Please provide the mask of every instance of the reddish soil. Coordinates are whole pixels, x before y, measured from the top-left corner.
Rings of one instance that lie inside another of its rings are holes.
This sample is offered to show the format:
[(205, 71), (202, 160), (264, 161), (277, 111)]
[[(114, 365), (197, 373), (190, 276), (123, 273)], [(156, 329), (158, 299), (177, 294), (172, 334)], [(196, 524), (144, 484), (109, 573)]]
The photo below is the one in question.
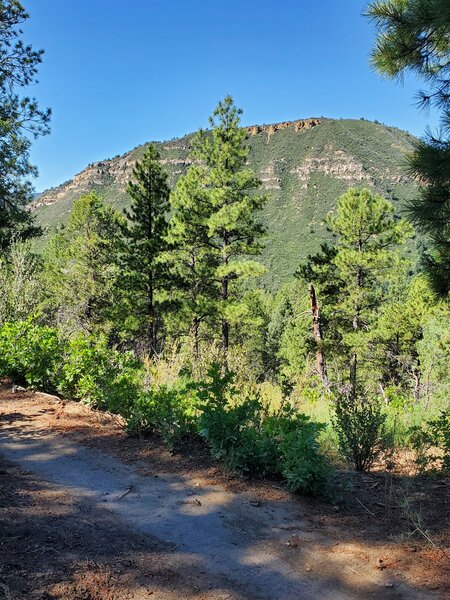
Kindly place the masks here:
[[(2, 460), (0, 466), (0, 598), (90, 600), (157, 598), (164, 600), (188, 598), (215, 600), (221, 598), (242, 598), (238, 593), (231, 593), (186, 556), (157, 540), (129, 529), (111, 512), (100, 510), (86, 499), (79, 498), (11, 462)], [(315, 499), (295, 499), (311, 530), (326, 536), (328, 542), (320, 548), (321, 560), (327, 561), (348, 554), (367, 564), (367, 569), (383, 571), (434, 598), (448, 598), (450, 586), (450, 496), (448, 478), (397, 478), (385, 472), (361, 475), (349, 472), (336, 477), (336, 503), (321, 502)], [(225, 474), (200, 445), (175, 454), (168, 452), (157, 438), (143, 440), (127, 437), (118, 418), (92, 410), (81, 404), (27, 391), (12, 391), (11, 385), (5, 382), (0, 385), (0, 427), (13, 425), (28, 430), (52, 431), (81, 445), (99, 449), (134, 467), (143, 476), (158, 476), (162, 473), (180, 474), (196, 481), (198, 485), (220, 485), (232, 493), (247, 493), (258, 503), (274, 502), (292, 498), (278, 482), (250, 482)], [(291, 546), (296, 547), (295, 534)]]

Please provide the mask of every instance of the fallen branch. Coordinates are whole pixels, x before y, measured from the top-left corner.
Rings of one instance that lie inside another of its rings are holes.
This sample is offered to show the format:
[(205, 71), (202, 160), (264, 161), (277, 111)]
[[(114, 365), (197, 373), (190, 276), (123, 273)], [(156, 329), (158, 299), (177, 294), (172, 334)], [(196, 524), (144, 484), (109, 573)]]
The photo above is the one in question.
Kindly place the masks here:
[(360, 501), (358, 497), (355, 496), (355, 497), (357, 501), (369, 514), (375, 518), (377, 518), (378, 517)]

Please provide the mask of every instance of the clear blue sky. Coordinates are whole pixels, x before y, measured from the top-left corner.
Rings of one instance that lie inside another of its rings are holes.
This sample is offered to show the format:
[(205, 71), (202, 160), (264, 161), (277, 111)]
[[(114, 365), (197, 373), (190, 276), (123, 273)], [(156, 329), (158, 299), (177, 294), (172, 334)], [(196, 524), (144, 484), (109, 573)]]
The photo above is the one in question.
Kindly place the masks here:
[(35, 47), (45, 49), (44, 61), (39, 71), (39, 84), (31, 89), (41, 105), (53, 108), (52, 134), (33, 143), (32, 158), (41, 172), (35, 186), (38, 191), (68, 179), (91, 162), (122, 153), (146, 141), (170, 139), (207, 125), (207, 118), (220, 98), (229, 93), (244, 110), (243, 124), (264, 123), (315, 116), (375, 119), (421, 135), (429, 122), (434, 127), (436, 118), (418, 111), (414, 104), (414, 96), (420, 84), (411, 77), (401, 85), (383, 79), (371, 70), (367, 59), (374, 39), (373, 27), (362, 14), (367, 2), (360, 0), (230, 0), (223, 2), (204, 0), (22, 0), (31, 17), (24, 27), (24, 39)]

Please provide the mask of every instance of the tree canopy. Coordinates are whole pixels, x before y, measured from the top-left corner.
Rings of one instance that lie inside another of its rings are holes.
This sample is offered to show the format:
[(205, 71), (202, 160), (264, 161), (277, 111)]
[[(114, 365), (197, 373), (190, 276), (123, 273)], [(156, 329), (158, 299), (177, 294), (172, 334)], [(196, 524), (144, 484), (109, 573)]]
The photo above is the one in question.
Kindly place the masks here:
[(21, 4), (16, 0), (0, 0), (0, 251), (8, 246), (14, 237), (27, 238), (39, 233), (39, 229), (34, 226), (32, 216), (23, 208), (31, 197), (32, 188), (29, 178), (37, 175), (37, 170), (30, 162), (29, 153), (32, 139), (49, 132), (50, 109), (40, 110), (35, 99), (20, 95), (18, 90), (35, 83), (38, 66), (42, 60), (43, 50), (36, 51), (29, 45), (25, 45), (21, 38), (22, 32), (19, 27), (29, 17)]
[(378, 35), (372, 55), (372, 63), (377, 71), (391, 78), (400, 78), (408, 71), (415, 72), (426, 84), (428, 89), (418, 92), (420, 106), (433, 106), (441, 112), (441, 128), (437, 134), (428, 131), (426, 139), (420, 142), (410, 159), (410, 170), (418, 179), (422, 188), (419, 196), (409, 204), (409, 216), (420, 231), (428, 235), (432, 242), (431, 248), (424, 258), (424, 265), (434, 289), (439, 295), (446, 297), (450, 290), (450, 82), (450, 3), (446, 0), (380, 0), (369, 5), (367, 13), (377, 27)]

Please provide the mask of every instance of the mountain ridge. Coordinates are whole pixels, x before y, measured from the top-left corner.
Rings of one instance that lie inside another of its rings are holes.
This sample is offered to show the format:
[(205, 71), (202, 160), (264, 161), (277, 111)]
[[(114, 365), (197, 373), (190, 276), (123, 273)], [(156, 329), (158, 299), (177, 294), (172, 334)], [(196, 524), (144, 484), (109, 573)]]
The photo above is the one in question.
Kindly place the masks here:
[[(333, 209), (337, 199), (349, 186), (367, 187), (383, 195), (392, 201), (400, 214), (405, 203), (416, 193), (417, 185), (406, 171), (406, 156), (412, 149), (416, 138), (403, 130), (364, 120), (312, 118), (270, 124), (246, 126), (249, 150), (249, 166), (254, 169), (269, 197), (262, 214), (268, 233), (262, 259), (269, 271), (264, 280), (266, 286), (273, 288), (292, 276), (298, 264), (307, 254), (316, 251), (329, 234), (321, 224), (326, 213)], [(67, 182), (43, 192), (30, 206), (36, 217), (37, 223), (45, 229), (44, 241), (59, 224), (66, 222), (74, 201), (82, 194), (95, 190), (108, 202), (121, 211), (130, 202), (125, 190), (135, 161), (142, 157), (147, 142), (121, 155), (91, 163)], [(193, 161), (190, 156), (192, 133), (179, 138), (155, 143), (161, 155), (161, 162), (167, 170), (171, 188)]]

